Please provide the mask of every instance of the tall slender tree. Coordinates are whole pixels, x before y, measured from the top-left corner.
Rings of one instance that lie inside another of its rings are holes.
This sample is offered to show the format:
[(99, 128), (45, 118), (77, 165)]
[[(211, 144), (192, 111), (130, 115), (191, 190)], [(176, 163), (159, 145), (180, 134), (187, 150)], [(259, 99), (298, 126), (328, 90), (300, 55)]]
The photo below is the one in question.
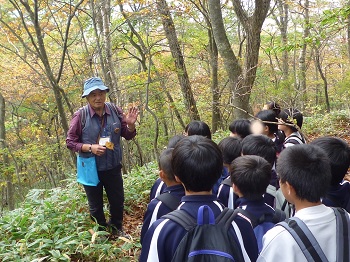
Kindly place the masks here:
[(230, 82), (232, 93), (233, 116), (236, 118), (245, 118), (249, 116), (246, 112), (250, 111), (249, 102), (250, 95), (256, 77), (256, 73), (258, 64), (260, 44), (261, 41), (260, 36), (261, 30), (269, 9), (270, 4), (270, 0), (255, 0), (255, 6), (253, 10), (245, 10), (243, 6), (243, 2), (239, 0), (232, 0), (235, 13), (239, 20), (246, 34), (246, 39), (244, 61), (243, 66), (239, 61), (234, 52), (228, 39), (225, 28), (222, 14), (220, 0), (209, 1), (209, 9), (211, 21), (213, 28), (214, 37), (220, 54), (224, 62), (225, 69)]

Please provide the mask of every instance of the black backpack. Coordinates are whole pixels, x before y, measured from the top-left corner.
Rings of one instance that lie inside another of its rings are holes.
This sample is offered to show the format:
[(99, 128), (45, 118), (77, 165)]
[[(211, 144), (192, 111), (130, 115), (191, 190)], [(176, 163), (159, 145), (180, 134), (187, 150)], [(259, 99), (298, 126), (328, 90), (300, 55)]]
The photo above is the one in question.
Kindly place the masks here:
[(219, 216), (215, 219), (212, 209), (208, 205), (203, 205), (198, 210), (198, 214), (197, 221), (184, 210), (176, 210), (162, 217), (163, 218), (167, 218), (179, 224), (186, 229), (187, 232), (179, 244), (172, 259), (173, 262), (197, 261), (204, 262), (215, 262), (244, 261), (243, 255), (240, 246), (229, 232), (233, 220), (236, 216), (237, 212), (227, 208), (225, 208)]
[(169, 192), (165, 192), (156, 197), (156, 199), (158, 199), (160, 201), (171, 210), (173, 211), (174, 210), (178, 207), (181, 201), (181, 199), (174, 195)]

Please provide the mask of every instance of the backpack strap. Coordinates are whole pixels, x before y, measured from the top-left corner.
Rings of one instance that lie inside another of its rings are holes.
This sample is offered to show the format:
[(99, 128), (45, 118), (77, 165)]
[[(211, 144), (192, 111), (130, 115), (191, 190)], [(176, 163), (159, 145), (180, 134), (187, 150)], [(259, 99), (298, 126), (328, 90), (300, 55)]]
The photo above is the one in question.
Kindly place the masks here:
[(122, 120), (123, 116), (121, 109), (119, 108), (114, 104), (109, 102), (105, 102), (105, 104), (108, 108), (109, 106), (109, 109), (114, 111), (117, 115), (120, 121)]
[(349, 229), (350, 225), (349, 217), (347, 213), (344, 209), (340, 208), (332, 208), (335, 214), (336, 218), (336, 224), (337, 240), (336, 244), (337, 248), (337, 254), (336, 261), (350, 261), (349, 247), (350, 243)]
[(240, 207), (236, 208), (237, 212), (241, 214), (249, 219), (251, 223), (253, 228), (254, 228), (258, 225), (261, 224), (259, 223), (260, 219), (264, 219), (265, 215), (264, 215), (258, 219), (253, 216), (250, 212)]
[(325, 255), (312, 233), (302, 220), (296, 217), (292, 217), (286, 221), (278, 223), (278, 224), (286, 229), (296, 241), (307, 260), (308, 261), (316, 261), (329, 262)]
[(224, 227), (227, 228), (231, 227), (232, 222), (237, 215), (239, 211), (231, 209), (226, 207), (227, 208), (224, 208), (222, 212), (219, 214), (215, 220), (215, 223), (218, 224), (224, 224)]
[(169, 208), (169, 209), (174, 210), (178, 207), (180, 203), (180, 199), (169, 192), (164, 192), (156, 197), (156, 199), (157, 199), (163, 203), (163, 204)]
[(277, 191), (276, 187), (270, 184), (269, 184), (266, 190), (266, 193), (274, 197), (276, 197), (276, 191)]
[(236, 209), (237, 211), (248, 218), (251, 222), (253, 228), (265, 222), (270, 222), (275, 224), (279, 222), (283, 221), (286, 219), (286, 215), (283, 211), (279, 210), (275, 210), (275, 212), (273, 216), (270, 216), (266, 214), (263, 214), (261, 217), (257, 218), (250, 212), (246, 210), (239, 207), (239, 208)]
[(163, 216), (162, 217), (162, 218), (169, 219), (177, 223), (183, 227), (186, 231), (188, 231), (195, 227), (197, 224), (197, 223), (196, 219), (195, 219), (185, 211), (180, 209), (176, 210), (175, 210)]
[(86, 119), (88, 115), (88, 106), (86, 105), (84, 106), (80, 108), (79, 107), (80, 117), (81, 129), (83, 129), (85, 127)]
[(305, 140), (296, 135), (292, 135), (288, 137), (286, 142), (289, 143), (297, 145), (300, 144), (304, 144), (305, 142)]
[[(79, 109), (80, 115), (80, 120), (82, 129), (84, 128), (86, 121), (86, 119), (88, 115), (88, 106), (86, 105)], [(120, 121), (121, 121), (123, 117), (122, 112), (117, 106), (109, 102), (105, 102), (105, 104), (110, 110), (115, 112), (117, 115)]]
[(230, 177), (229, 177), (225, 179), (221, 182), (221, 184), (226, 185), (231, 187), (232, 186), (232, 182)]
[(283, 221), (286, 220), (286, 213), (278, 209), (275, 209), (275, 213), (273, 217), (272, 216), (272, 220), (271, 222), (275, 223), (275, 224)]

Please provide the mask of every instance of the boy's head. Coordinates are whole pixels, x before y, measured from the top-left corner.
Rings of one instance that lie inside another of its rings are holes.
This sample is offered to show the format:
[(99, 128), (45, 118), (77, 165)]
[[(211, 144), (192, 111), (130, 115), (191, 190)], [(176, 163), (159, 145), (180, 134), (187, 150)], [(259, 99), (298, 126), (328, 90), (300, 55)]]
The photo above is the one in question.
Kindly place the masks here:
[(222, 151), (223, 159), (223, 163), (227, 165), (228, 165), (235, 159), (241, 155), (242, 148), (241, 145), (241, 139), (237, 137), (227, 137), (220, 141), (218, 145), (221, 151)]
[(231, 132), (231, 136), (237, 136), (243, 139), (245, 137), (251, 134), (250, 127), (250, 121), (246, 119), (238, 119), (234, 121), (229, 125), (229, 129)]
[(172, 167), (175, 175), (182, 183), (187, 191), (196, 192), (207, 191), (211, 191), (213, 186), (221, 175), (223, 163), (222, 153), (217, 145), (211, 140), (201, 136), (194, 135), (194, 136), (185, 137), (178, 143), (174, 149), (172, 157)]
[(269, 162), (272, 167), (276, 159), (276, 151), (275, 144), (271, 139), (264, 135), (249, 135), (242, 140), (242, 155), (256, 155), (262, 157)]
[[(302, 113), (298, 110), (294, 108), (289, 108), (282, 110), (278, 117), (284, 121), (286, 123), (297, 125), (301, 130), (303, 122), (303, 117)], [(279, 128), (284, 131), (283, 128), (288, 128), (295, 132), (299, 130), (295, 127), (291, 126), (280, 125)]]
[(331, 166), (332, 179), (331, 180), (331, 185), (338, 185), (344, 178), (345, 174), (346, 174), (350, 164), (350, 148), (348, 144), (343, 140), (338, 138), (332, 137), (323, 137), (313, 140), (310, 144), (317, 146), (321, 148), (325, 151), (329, 158)]
[(169, 139), (168, 143), (167, 148), (174, 148), (179, 141), (186, 136), (182, 135), (176, 135), (174, 136), (173, 137)]
[(274, 111), (276, 115), (279, 115), (280, 111), (281, 113), (281, 108), (279, 104), (274, 101), (272, 101), (268, 102), (268, 103), (264, 105), (263, 110), (270, 110)]
[(187, 136), (198, 135), (203, 136), (207, 138), (211, 139), (211, 132), (209, 127), (205, 122), (201, 121), (193, 120), (185, 127), (185, 134), (186, 132)]
[(257, 120), (253, 121), (251, 125), (251, 130), (253, 134), (259, 134), (272, 135), (278, 132), (278, 125), (277, 116), (274, 111), (270, 110), (263, 110), (259, 112), (256, 115), (257, 118), (263, 121), (271, 122), (275, 122), (277, 124), (267, 123), (262, 123), (261, 121)]
[(270, 180), (271, 176), (271, 165), (263, 158), (258, 156), (250, 155), (248, 156), (242, 156), (235, 159), (231, 164), (230, 172), (230, 176), (234, 186), (238, 188), (237, 192), (242, 196), (250, 200), (255, 200), (260, 199), (265, 192)]
[(161, 152), (159, 159), (159, 164), (160, 176), (163, 181), (167, 184), (167, 182), (176, 182), (171, 164), (171, 163), (173, 148), (168, 148)]
[(308, 144), (302, 144), (284, 149), (280, 155), (277, 162), (277, 173), (280, 179), (280, 185), (284, 195), (289, 202), (294, 203), (293, 198), (294, 196), (290, 195), (290, 192), (286, 192), (286, 188), (290, 186), (294, 189), (296, 198), (313, 203), (318, 203), (322, 197), (326, 194), (329, 184), (330, 184), (331, 174), (330, 162), (324, 150), (316, 146)]

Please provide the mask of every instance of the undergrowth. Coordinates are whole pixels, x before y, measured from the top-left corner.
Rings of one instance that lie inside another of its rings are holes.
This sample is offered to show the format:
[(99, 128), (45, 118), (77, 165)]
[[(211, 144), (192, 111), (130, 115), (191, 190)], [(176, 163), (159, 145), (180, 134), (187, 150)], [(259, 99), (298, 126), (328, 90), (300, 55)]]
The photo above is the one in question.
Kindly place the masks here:
[[(4, 214), (0, 219), (0, 261), (117, 261), (131, 261), (137, 259), (126, 255), (137, 253), (133, 251), (141, 249), (137, 235), (131, 241), (120, 239), (114, 241), (108, 240), (106, 232), (97, 231), (97, 226), (89, 219), (87, 200), (82, 186), (75, 181), (75, 177), (71, 175), (67, 180), (63, 181), (61, 186), (50, 190), (36, 189), (30, 191), (20, 208)], [(149, 189), (157, 176), (157, 163), (151, 163), (146, 166), (135, 169), (129, 174), (124, 177), (125, 197), (125, 206), (131, 213), (133, 206), (147, 201)], [(96, 233), (91, 234), (88, 229), (92, 229)]]

